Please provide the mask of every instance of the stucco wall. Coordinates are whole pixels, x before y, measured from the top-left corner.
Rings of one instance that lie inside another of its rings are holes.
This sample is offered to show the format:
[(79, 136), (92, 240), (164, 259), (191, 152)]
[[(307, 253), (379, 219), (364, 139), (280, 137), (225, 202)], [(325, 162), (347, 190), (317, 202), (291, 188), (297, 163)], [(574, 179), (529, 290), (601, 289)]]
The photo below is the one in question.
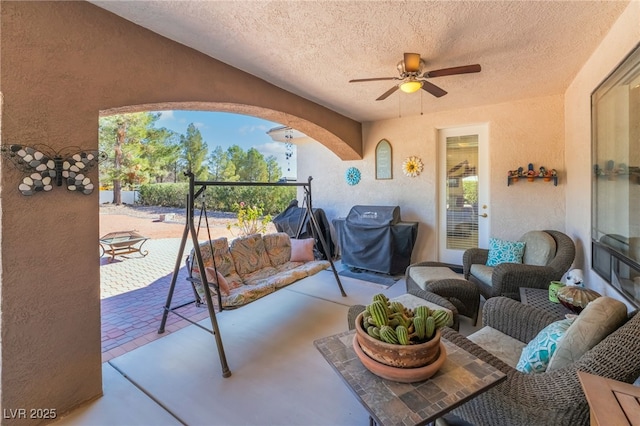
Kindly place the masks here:
[[(400, 205), (403, 220), (420, 222), (417, 242), (413, 255), (413, 261), (433, 260), (437, 259), (437, 242), (434, 229), (437, 225), (437, 129), (483, 123), (489, 123), (490, 179), (490, 236), (517, 240), (526, 231), (534, 229), (556, 229), (564, 232), (566, 179), (564, 153), (564, 120), (562, 96), (551, 96), (467, 109), (367, 123), (363, 125), (364, 143), (364, 158), (359, 161), (341, 161), (327, 149), (314, 142), (298, 143), (298, 173), (300, 177), (313, 176), (313, 206), (325, 209), (329, 219), (346, 216), (353, 205)], [(536, 168), (543, 165), (559, 171), (559, 186), (541, 181), (530, 183), (521, 181), (507, 188), (506, 181), (507, 171), (522, 166), (526, 168), (531, 161)], [(392, 144), (393, 180), (375, 180), (375, 147), (383, 137)], [(420, 157), (424, 164), (424, 172), (416, 178), (406, 177), (400, 168), (404, 159), (413, 155)], [(362, 172), (362, 180), (358, 185), (348, 186), (343, 173), (352, 165)]]
[[(242, 112), (264, 117), (315, 135), (344, 158), (359, 158), (361, 151), (361, 124), (294, 95), (186, 47), (163, 38), (86, 2), (11, 2), (1, 1), (1, 45), (2, 143), (46, 144), (56, 151), (69, 146), (97, 149), (99, 112), (143, 109), (145, 104), (154, 108), (194, 108)], [(61, 415), (75, 406), (101, 394), (101, 372), (98, 228), (98, 190), (88, 197), (57, 187), (50, 193), (24, 197), (16, 189), (23, 175), (5, 162), (0, 172), (1, 208), (0, 212), (2, 267), (1, 276), (0, 405), (3, 409), (36, 408), (53, 408)], [(2, 418), (2, 423), (22, 423)], [(97, 180), (97, 170), (89, 175)], [(39, 421), (25, 419), (25, 424)]]
[(632, 1), (621, 15), (601, 44), (585, 64), (567, 90), (565, 96), (565, 110), (566, 122), (565, 126), (566, 156), (572, 160), (567, 162), (567, 172), (568, 176), (566, 195), (567, 210), (566, 215), (566, 229), (577, 245), (576, 265), (584, 270), (586, 285), (603, 294), (621, 298), (613, 288), (605, 283), (591, 268), (591, 188), (592, 172), (591, 149), (591, 94), (597, 87), (617, 66), (640, 41), (640, 2)]

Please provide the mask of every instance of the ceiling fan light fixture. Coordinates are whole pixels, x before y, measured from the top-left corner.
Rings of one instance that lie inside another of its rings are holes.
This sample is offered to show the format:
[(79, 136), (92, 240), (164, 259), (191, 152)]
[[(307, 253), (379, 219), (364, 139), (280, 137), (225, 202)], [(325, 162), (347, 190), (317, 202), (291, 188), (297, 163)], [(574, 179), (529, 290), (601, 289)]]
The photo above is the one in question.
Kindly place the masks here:
[(414, 80), (410, 80), (400, 84), (400, 88), (403, 92), (408, 93), (413, 93), (421, 89), (423, 84), (422, 81)]

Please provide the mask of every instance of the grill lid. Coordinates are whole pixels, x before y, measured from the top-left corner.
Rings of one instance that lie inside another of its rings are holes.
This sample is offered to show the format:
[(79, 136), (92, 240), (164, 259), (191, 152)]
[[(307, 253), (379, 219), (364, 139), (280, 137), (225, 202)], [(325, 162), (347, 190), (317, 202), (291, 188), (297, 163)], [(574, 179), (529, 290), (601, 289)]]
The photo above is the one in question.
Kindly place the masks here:
[(352, 207), (346, 219), (346, 225), (373, 227), (383, 227), (397, 224), (400, 220), (400, 210), (399, 206), (373, 206), (357, 205)]

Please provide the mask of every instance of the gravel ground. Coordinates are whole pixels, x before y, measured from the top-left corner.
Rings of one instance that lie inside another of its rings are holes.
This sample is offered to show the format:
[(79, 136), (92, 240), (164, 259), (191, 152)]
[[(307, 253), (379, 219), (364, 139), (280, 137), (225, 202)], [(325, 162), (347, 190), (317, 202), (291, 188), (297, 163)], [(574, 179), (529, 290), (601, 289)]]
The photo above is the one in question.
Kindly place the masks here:
[[(101, 204), (100, 209), (100, 236), (111, 232), (135, 230), (150, 238), (178, 238), (182, 237), (186, 220), (186, 210), (183, 208), (151, 206)], [(231, 240), (236, 236), (227, 229), (227, 225), (235, 223), (236, 219), (236, 213), (207, 211), (209, 226), (212, 239), (225, 236)], [(203, 216), (199, 236), (201, 240), (206, 239), (207, 233)], [(199, 208), (195, 213), (195, 224), (197, 228), (200, 215)], [(275, 226), (271, 223), (267, 232), (275, 232)], [(160, 220), (161, 215), (165, 215), (165, 221)]]

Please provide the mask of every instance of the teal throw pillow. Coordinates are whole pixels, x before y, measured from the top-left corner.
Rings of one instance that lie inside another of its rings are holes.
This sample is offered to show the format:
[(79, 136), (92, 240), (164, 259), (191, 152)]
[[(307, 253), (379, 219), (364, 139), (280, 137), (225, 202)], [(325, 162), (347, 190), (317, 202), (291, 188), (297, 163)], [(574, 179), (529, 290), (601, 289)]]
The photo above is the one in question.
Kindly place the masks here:
[(517, 241), (517, 242), (506, 241), (490, 237), (488, 258), (486, 264), (488, 266), (495, 266), (502, 263), (522, 263), (525, 246), (524, 242)]
[(550, 324), (542, 330), (539, 333), (523, 350), (516, 368), (519, 371), (526, 373), (541, 373), (545, 371), (557, 347), (558, 342), (562, 339), (574, 319), (570, 318), (554, 322)]

